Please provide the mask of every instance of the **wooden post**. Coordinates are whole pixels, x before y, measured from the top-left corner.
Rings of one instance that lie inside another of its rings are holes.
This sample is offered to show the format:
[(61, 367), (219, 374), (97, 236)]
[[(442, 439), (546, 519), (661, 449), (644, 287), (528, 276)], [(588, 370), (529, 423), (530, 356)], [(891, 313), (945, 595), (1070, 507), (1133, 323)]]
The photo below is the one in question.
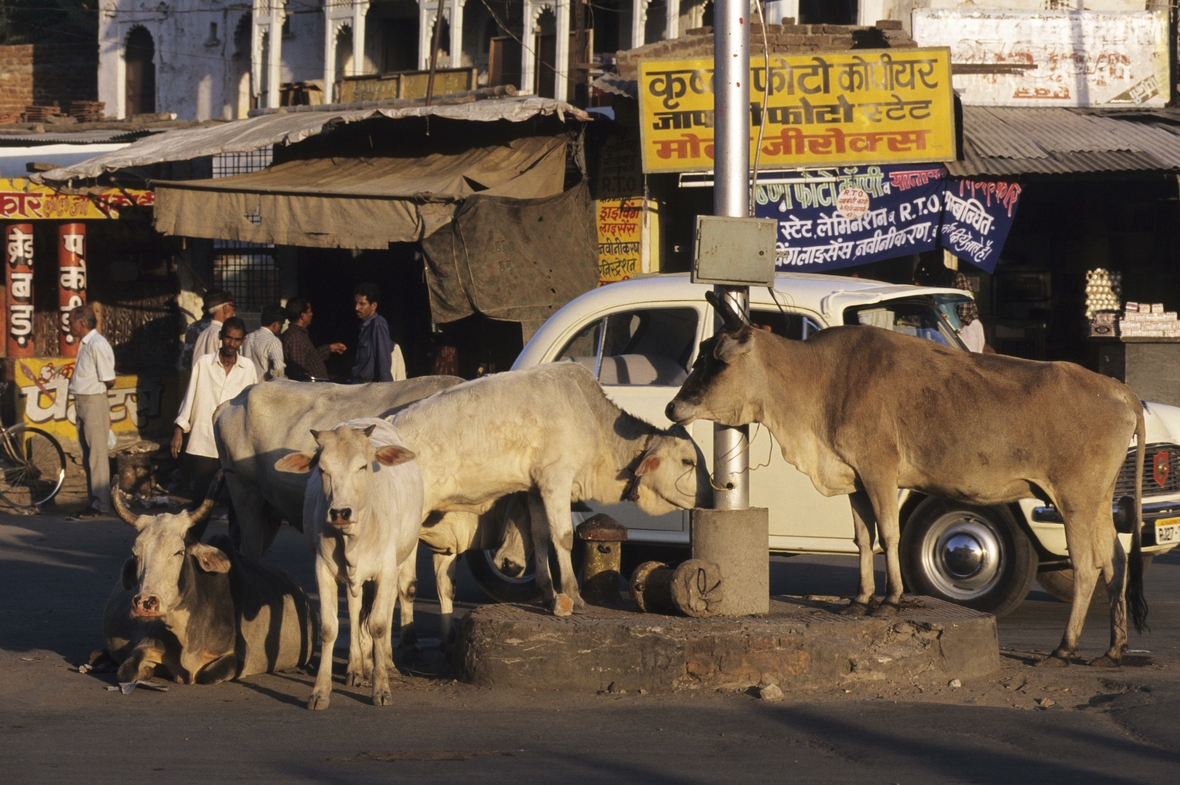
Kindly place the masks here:
[(33, 224), (8, 224), (5, 247), (8, 317), (7, 351), (9, 357), (34, 357), (33, 286)]
[(70, 312), (75, 308), (84, 304), (86, 300), (86, 267), (85, 262), (86, 230), (85, 223), (65, 223), (60, 225), (58, 230), (59, 296), (59, 337), (60, 357), (76, 357), (78, 350), (77, 338), (70, 332)]

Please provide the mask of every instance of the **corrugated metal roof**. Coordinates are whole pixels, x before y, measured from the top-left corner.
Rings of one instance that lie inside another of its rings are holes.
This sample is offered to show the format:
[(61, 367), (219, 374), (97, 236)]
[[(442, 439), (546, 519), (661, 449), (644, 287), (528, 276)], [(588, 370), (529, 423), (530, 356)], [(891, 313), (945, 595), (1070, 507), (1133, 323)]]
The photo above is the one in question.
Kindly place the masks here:
[(990, 175), (1110, 173), (1136, 171), (1180, 172), (1180, 110), (1108, 110), (1069, 108), (1026, 108), (964, 106), (963, 111), (963, 160), (946, 165), (951, 176), (986, 176)]
[(0, 133), (0, 147), (10, 146), (23, 147), (34, 145), (63, 144), (76, 144), (80, 145), (130, 142), (155, 132), (138, 128), (137, 130), (107, 130), (69, 131), (34, 133)]
[(181, 161), (222, 153), (247, 152), (278, 144), (292, 144), (325, 132), (338, 124), (356, 122), (383, 116), (391, 119), (428, 116), (475, 122), (509, 121), (522, 122), (538, 115), (556, 115), (564, 120), (568, 117), (587, 122), (593, 119), (583, 110), (555, 99), (527, 97), (491, 99), (462, 104), (392, 108), (376, 108), (352, 111), (273, 114), (206, 127), (197, 127), (165, 132), (136, 142), (121, 150), (95, 157), (77, 165), (52, 170), (29, 178), (37, 182), (57, 183), (95, 178), (106, 172), (170, 161)]

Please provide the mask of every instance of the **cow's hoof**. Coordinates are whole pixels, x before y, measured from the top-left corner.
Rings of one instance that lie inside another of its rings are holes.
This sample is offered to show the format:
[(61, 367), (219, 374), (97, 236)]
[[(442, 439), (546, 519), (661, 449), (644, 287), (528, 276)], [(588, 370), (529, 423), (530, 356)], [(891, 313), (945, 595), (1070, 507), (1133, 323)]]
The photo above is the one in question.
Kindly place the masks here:
[(1093, 660), (1089, 661), (1088, 665), (1095, 667), (1106, 668), (1117, 668), (1121, 666), (1121, 663), (1119, 659), (1112, 658), (1108, 653), (1102, 656)]
[(372, 697), (374, 706), (389, 706), (393, 704), (393, 697), (389, 687), (382, 690), (375, 690)]
[(1054, 668), (1061, 668), (1066, 667), (1070, 664), (1067, 656), (1054, 652), (1037, 663), (1037, 667)]
[(898, 604), (885, 602), (882, 602), (877, 608), (872, 611), (872, 617), (877, 618), (892, 618), (896, 616), (900, 609)]
[(579, 615), (587, 613), (587, 605), (579, 596), (573, 606), (573, 614)]
[(371, 682), (370, 678), (361, 673), (355, 672), (347, 672), (345, 679), (345, 685), (349, 687), (359, 687), (368, 686)]
[(307, 703), (308, 710), (324, 710), (328, 708), (330, 701), (330, 694), (313, 692)]
[(840, 615), (851, 617), (864, 617), (869, 611), (869, 607), (867, 603), (851, 601), (848, 606), (841, 610)]
[(563, 594), (559, 594), (554, 600), (551, 605), (551, 610), (554, 616), (563, 617), (572, 615), (574, 611), (574, 601), (567, 595)]

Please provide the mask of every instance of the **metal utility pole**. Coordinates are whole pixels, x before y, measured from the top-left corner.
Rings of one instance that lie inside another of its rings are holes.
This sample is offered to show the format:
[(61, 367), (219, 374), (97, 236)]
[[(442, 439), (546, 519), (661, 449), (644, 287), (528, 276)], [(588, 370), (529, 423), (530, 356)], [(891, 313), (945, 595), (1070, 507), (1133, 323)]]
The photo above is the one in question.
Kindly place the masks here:
[[(714, 109), (715, 131), (714, 186), (714, 215), (730, 217), (747, 217), (749, 200), (750, 136), (749, 106), (750, 102), (750, 0), (716, 0), (714, 22)], [(743, 510), (749, 508), (748, 426), (733, 428), (714, 425), (714, 485), (721, 490), (714, 490), (714, 510)], [(743, 313), (748, 314), (749, 289), (745, 286), (716, 286), (718, 296), (729, 299)]]

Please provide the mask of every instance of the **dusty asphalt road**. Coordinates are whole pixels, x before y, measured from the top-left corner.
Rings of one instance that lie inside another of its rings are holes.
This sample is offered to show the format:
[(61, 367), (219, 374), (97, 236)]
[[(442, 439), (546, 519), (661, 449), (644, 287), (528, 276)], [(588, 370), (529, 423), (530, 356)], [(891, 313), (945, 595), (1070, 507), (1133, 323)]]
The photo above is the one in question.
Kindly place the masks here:
[[(78, 674), (76, 667), (101, 643), (100, 612), (133, 538), (134, 530), (118, 521), (67, 521), (60, 515), (16, 516), (0, 513), (0, 750), (5, 780), (13, 783), (308, 782), (594, 782), (693, 783), (806, 781), (872, 783), (956, 782), (1175, 783), (1180, 769), (1180, 554), (1157, 559), (1146, 579), (1154, 633), (1132, 637), (1128, 664), (1116, 672), (1076, 666), (1052, 671), (1030, 667), (1035, 656), (1057, 645), (1068, 608), (1039, 592), (999, 625), (1004, 667), (988, 678), (924, 693), (906, 684), (834, 689), (771, 704), (744, 694), (584, 695), (472, 688), (440, 675), (411, 677), (395, 688), (396, 706), (376, 710), (365, 692), (340, 687), (326, 713), (303, 708), (313, 679), (304, 673), (268, 675), (216, 687), (172, 687), (169, 693), (105, 691), (115, 677)], [(776, 593), (847, 594), (855, 583), (854, 559), (802, 558), (772, 560), (772, 586)], [(286, 568), (308, 589), (313, 588), (311, 564), (299, 535), (286, 529), (267, 560)], [(1092, 609), (1082, 646), (1087, 657), (1102, 653), (1108, 633), (1105, 607)], [(437, 612), (428, 568), (423, 570), (419, 617), (423, 636), (437, 636)], [(470, 581), (460, 585), (459, 613), (484, 600)]]

